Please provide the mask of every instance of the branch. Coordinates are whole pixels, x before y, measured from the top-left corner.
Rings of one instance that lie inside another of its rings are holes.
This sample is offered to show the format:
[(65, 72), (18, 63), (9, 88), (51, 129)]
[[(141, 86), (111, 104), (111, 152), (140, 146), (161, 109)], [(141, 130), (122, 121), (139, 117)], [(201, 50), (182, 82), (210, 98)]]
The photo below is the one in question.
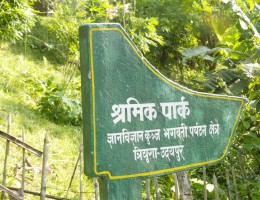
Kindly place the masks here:
[(254, 33), (254, 36), (258, 38), (260, 38), (260, 36), (257, 30), (253, 24), (247, 16), (237, 4), (235, 0), (230, 0), (230, 3), (231, 1), (233, 11), (245, 21), (247, 22), (252, 29)]

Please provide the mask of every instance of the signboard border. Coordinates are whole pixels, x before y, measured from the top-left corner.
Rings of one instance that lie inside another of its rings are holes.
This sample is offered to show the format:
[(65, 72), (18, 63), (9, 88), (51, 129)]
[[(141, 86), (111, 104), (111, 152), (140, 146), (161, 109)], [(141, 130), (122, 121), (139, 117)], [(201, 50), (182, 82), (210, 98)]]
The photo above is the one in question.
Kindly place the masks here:
[[(94, 135), (93, 136), (94, 144), (93, 149), (94, 147), (93, 157), (94, 163), (94, 171), (95, 175), (107, 175), (111, 180), (127, 178), (142, 177), (152, 176), (154, 175), (170, 173), (170, 172), (192, 168), (210, 164), (215, 163), (221, 161), (225, 157), (230, 146), (231, 141), (233, 137), (234, 131), (237, 125), (239, 118), (241, 112), (243, 107), (244, 99), (240, 97), (235, 97), (223, 95), (219, 95), (197, 92), (182, 86), (170, 80), (164, 76), (158, 71), (144, 58), (135, 45), (128, 36), (123, 30), (120, 25), (114, 24), (120, 27), (90, 27), (89, 30), (90, 59), (91, 75), (91, 84), (92, 92), (91, 90), (92, 98), (92, 117), (93, 131)], [(234, 123), (224, 152), (222, 156), (214, 160), (207, 161), (203, 162), (190, 164), (188, 165), (165, 169), (148, 172), (138, 173), (134, 174), (118, 175), (115, 176), (110, 173), (110, 171), (97, 171), (97, 155), (96, 148), (97, 144), (96, 139), (96, 121), (95, 88), (95, 71), (93, 53), (93, 31), (118, 31), (124, 38), (134, 51), (137, 56), (141, 59), (143, 64), (153, 73), (160, 79), (164, 81), (164, 82), (172, 87), (185, 93), (203, 97), (210, 98), (240, 101), (241, 104), (237, 113), (236, 118)]]

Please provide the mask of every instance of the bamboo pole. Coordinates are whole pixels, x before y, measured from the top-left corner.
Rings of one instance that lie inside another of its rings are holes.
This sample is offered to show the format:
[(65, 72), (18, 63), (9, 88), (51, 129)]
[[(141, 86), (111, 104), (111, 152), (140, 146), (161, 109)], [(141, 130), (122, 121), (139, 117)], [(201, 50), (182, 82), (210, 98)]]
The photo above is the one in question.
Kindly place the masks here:
[(157, 177), (154, 177), (154, 184), (156, 195), (156, 200), (161, 200), (160, 191)]
[(181, 200), (193, 200), (192, 191), (190, 185), (190, 183), (188, 175), (188, 171), (180, 171), (182, 172), (177, 172), (178, 183), (180, 196)]
[(229, 175), (229, 171), (230, 170), (226, 169), (226, 181), (227, 187), (228, 199), (231, 200), (231, 195), (230, 184)]
[[(40, 192), (36, 192), (27, 190), (24, 190), (24, 193), (31, 194), (29, 195), (38, 196), (32, 199), (39, 199), (38, 197), (42, 196), (41, 195), (41, 193)], [(67, 200), (66, 198), (54, 196), (46, 194), (46, 198), (50, 199), (61, 200)], [(10, 187), (6, 187), (9, 189), (15, 191), (19, 191), (20, 189), (21, 188)]]
[(8, 188), (4, 186), (0, 185), (0, 190), (5, 191), (7, 194), (8, 192), (8, 195), (12, 197), (11, 199), (17, 200), (21, 200), (24, 198), (22, 198), (15, 192), (14, 192)]
[(234, 184), (235, 196), (235, 200), (239, 200), (238, 192), (236, 178), (234, 167), (233, 165), (231, 168), (232, 176)]
[(207, 186), (206, 177), (206, 168), (207, 167), (203, 166), (203, 175), (204, 189), (204, 200), (207, 200), (207, 191), (206, 184)]
[(68, 198), (68, 194), (71, 186), (72, 184), (72, 182), (74, 178), (76, 170), (80, 160), (81, 155), (81, 151), (80, 150), (78, 158), (75, 165), (71, 179), (69, 185), (67, 189), (66, 198)]
[(219, 196), (218, 187), (217, 178), (214, 172), (213, 179), (214, 185), (215, 195), (215, 199), (218, 200), (219, 200)]
[(126, 8), (126, 4), (125, 0), (123, 0), (123, 26), (125, 29), (125, 14)]
[(94, 178), (94, 182), (95, 192), (95, 200), (99, 200), (99, 189), (98, 178)]
[(41, 189), (41, 191), (40, 200), (45, 200), (46, 194), (46, 189), (47, 175), (48, 159), (49, 143), (48, 135), (47, 132), (44, 140), (43, 160), (42, 169)]
[(175, 194), (175, 200), (178, 200), (179, 196), (179, 192), (178, 181), (177, 175), (178, 174), (174, 173), (174, 180)]
[(134, 0), (134, 7), (133, 5), (134, 8), (133, 10), (135, 15), (136, 11), (136, 0)]
[[(23, 151), (22, 166), (22, 174), (21, 189), (21, 197), (24, 198), (24, 193), (25, 179), (25, 150), (23, 147)], [(22, 133), (22, 141), (25, 142), (25, 134), (23, 130)]]
[[(237, 151), (238, 160), (239, 162), (242, 174), (242, 179), (245, 183), (247, 180), (247, 178), (245, 170), (243, 163), (243, 161), (239, 152)], [(250, 188), (251, 187), (247, 186), (247, 191), (248, 199), (251, 200), (252, 200)]]
[[(7, 168), (9, 153), (10, 141), (8, 140), (6, 140), (6, 145), (5, 158), (4, 165), (3, 176), (2, 185), (5, 186), (6, 184)], [(7, 130), (7, 134), (10, 135), (11, 125), (11, 114), (8, 114), (8, 121)], [(1, 200), (4, 200), (5, 198), (5, 192), (3, 191), (2, 193)]]
[(82, 152), (83, 148), (81, 143), (80, 145), (80, 200), (83, 200), (83, 192), (82, 177)]
[(145, 181), (146, 189), (146, 196), (145, 200), (151, 200), (151, 196), (150, 185), (150, 179), (146, 179)]
[(12, 142), (12, 143), (17, 145), (22, 148), (27, 149), (25, 150), (29, 151), (34, 154), (40, 157), (41, 157), (43, 153), (40, 151), (27, 144), (23, 142), (17, 138), (10, 135), (0, 130), (0, 137), (4, 138), (10, 142)]

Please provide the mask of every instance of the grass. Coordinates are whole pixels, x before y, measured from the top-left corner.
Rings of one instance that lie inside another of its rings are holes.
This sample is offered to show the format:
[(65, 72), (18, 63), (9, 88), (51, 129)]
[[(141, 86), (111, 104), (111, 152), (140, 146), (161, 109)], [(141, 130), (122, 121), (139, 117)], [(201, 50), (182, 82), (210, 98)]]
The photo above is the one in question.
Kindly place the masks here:
[[(79, 146), (82, 142), (82, 127), (62, 124), (56, 124), (46, 118), (37, 111), (37, 102), (42, 95), (36, 91), (32, 80), (43, 80), (53, 76), (56, 82), (62, 82), (66, 76), (59, 71), (62, 66), (53, 65), (44, 57), (40, 58), (38, 53), (36, 58), (30, 51), (24, 54), (22, 49), (16, 49), (8, 43), (2, 44), (0, 50), (0, 130), (6, 132), (7, 130), (7, 122), (8, 114), (12, 115), (11, 135), (21, 139), (23, 131), (25, 134), (25, 142), (30, 145), (39, 150), (43, 151), (44, 138), (47, 132), (50, 141), (49, 146), (48, 174), (47, 179), (47, 193), (54, 196), (65, 197), (66, 193), (79, 152)], [(29, 165), (26, 166), (26, 175), (25, 190), (40, 192), (41, 170), (42, 159), (32, 154), (27, 152), (26, 155)], [(22, 155), (22, 149), (11, 143), (8, 165), (8, 171), (7, 186), (20, 187)], [(84, 176), (84, 199), (93, 199), (94, 193), (93, 181)], [(79, 199), (79, 170), (77, 170), (72, 186), (69, 198), (74, 199)], [(0, 138), (0, 180), (2, 183), (2, 173), (5, 151), (5, 140)], [(39, 198), (31, 195), (26, 195), (24, 199), (37, 199)], [(79, 79), (76, 75), (73, 79)]]

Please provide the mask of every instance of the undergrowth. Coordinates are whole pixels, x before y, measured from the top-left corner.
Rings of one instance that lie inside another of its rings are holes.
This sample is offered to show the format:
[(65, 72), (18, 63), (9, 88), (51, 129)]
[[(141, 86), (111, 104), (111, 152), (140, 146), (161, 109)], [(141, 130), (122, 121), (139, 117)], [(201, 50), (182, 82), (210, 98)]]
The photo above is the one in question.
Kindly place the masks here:
[[(6, 43), (1, 43), (0, 52), (0, 130), (6, 133), (8, 113), (12, 115), (11, 135), (21, 139), (23, 131), (25, 134), (25, 142), (28, 144), (41, 151), (43, 150), (44, 138), (47, 133), (50, 139), (49, 148), (49, 154), (47, 184), (47, 193), (54, 196), (65, 197), (66, 193), (79, 152), (79, 146), (82, 142), (81, 112), (79, 82), (79, 77), (76, 75), (68, 82), (65, 75), (59, 70), (67, 66), (55, 66), (49, 62), (47, 58), (43, 57), (42, 58), (36, 57), (28, 51), (23, 53), (23, 49), (18, 49), (13, 52), (13, 47)], [(31, 153), (27, 152), (27, 156), (25, 190), (40, 192), (41, 170), (42, 159)], [(21, 175), (22, 150), (15, 145), (11, 144), (8, 164), (7, 185), (13, 187), (20, 187)], [(77, 170), (69, 195), (71, 199), (79, 199), (79, 170)], [(93, 199), (93, 182), (84, 176), (84, 197), (87, 199)], [(2, 173), (5, 150), (5, 140), (0, 137), (0, 175), (0, 180), (2, 183)], [(38, 199), (31, 195), (26, 195), (24, 199)], [(60, 104), (57, 111), (55, 108), (57, 102)]]

